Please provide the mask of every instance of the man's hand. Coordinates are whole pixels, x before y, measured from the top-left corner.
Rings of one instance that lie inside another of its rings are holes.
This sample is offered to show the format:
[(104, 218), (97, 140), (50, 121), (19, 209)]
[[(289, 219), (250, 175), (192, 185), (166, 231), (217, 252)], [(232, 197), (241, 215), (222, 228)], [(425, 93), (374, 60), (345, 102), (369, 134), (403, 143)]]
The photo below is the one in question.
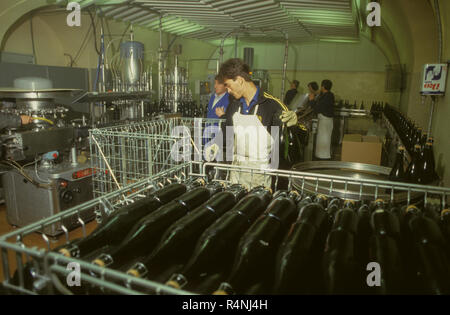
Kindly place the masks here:
[(221, 116), (225, 115), (225, 111), (223, 107), (217, 107), (215, 111), (215, 112), (218, 117), (223, 117)]
[(214, 160), (219, 152), (220, 147), (216, 144), (212, 144), (212, 145), (206, 148), (205, 149), (205, 160), (208, 162), (210, 162)]
[(283, 111), (281, 116), (280, 117), (281, 121), (287, 125), (287, 127), (290, 127), (296, 125), (298, 121), (296, 113), (292, 111)]
[(22, 115), (20, 116), (22, 125), (26, 125), (32, 122), (33, 121), (33, 117), (25, 115)]
[(315, 99), (315, 95), (313, 93), (309, 93), (309, 100), (312, 101)]

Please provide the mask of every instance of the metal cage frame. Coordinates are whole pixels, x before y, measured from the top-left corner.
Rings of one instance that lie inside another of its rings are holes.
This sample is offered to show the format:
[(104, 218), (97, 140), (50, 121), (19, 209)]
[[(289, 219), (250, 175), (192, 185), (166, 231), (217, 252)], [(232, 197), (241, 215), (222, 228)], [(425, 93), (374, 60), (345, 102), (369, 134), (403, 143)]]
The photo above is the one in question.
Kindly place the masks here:
[[(143, 192), (151, 188), (158, 189), (163, 186), (162, 182), (182, 181), (186, 179), (199, 177), (207, 178), (206, 169), (210, 167), (222, 172), (222, 178), (217, 175), (209, 180), (229, 183), (229, 172), (234, 171), (256, 175), (260, 174), (271, 176), (275, 181), (275, 187), (279, 178), (287, 178), (289, 182), (288, 187), (292, 188), (295, 180), (305, 183), (306, 181), (323, 182), (328, 183), (332, 195), (334, 184), (341, 183), (348, 187), (355, 185), (362, 187), (375, 187), (377, 192), (382, 188), (405, 191), (410, 194), (414, 192), (422, 193), (426, 201), (431, 194), (441, 196), (443, 209), (449, 204), (447, 200), (450, 195), (450, 188), (419, 185), (367, 179), (357, 179), (340, 176), (332, 176), (303, 172), (249, 168), (217, 163), (200, 163), (199, 172), (195, 172), (194, 162), (190, 162), (164, 172), (105, 195), (61, 213), (0, 237), (0, 247), (2, 258), (2, 266), (5, 276), (3, 286), (21, 293), (35, 294), (35, 292), (24, 287), (24, 257), (34, 262), (40, 272), (37, 276), (36, 286), (50, 284), (51, 292), (68, 293), (58, 280), (58, 276), (65, 276), (70, 272), (64, 267), (73, 262), (80, 264), (82, 279), (92, 285), (102, 287), (119, 294), (142, 294), (142, 290), (136, 288), (148, 289), (161, 294), (193, 294), (193, 293), (175, 289), (159, 283), (133, 277), (124, 273), (106, 268), (101, 268), (85, 261), (65, 257), (58, 253), (50, 251), (50, 244), (47, 237), (43, 234), (42, 235), (47, 244), (48, 249), (29, 248), (24, 245), (23, 238), (32, 233), (39, 232), (44, 226), (61, 221), (66, 216), (75, 215), (94, 206), (108, 207), (113, 210), (122, 204), (143, 197)], [(11, 283), (8, 250), (13, 252), (17, 262), (17, 270), (19, 274), (19, 285)], [(63, 229), (66, 233), (66, 242), (70, 241), (67, 229)], [(100, 278), (91, 277), (92, 273), (99, 274)], [(84, 222), (80, 222), (86, 235)], [(376, 193), (372, 197), (376, 199)]]

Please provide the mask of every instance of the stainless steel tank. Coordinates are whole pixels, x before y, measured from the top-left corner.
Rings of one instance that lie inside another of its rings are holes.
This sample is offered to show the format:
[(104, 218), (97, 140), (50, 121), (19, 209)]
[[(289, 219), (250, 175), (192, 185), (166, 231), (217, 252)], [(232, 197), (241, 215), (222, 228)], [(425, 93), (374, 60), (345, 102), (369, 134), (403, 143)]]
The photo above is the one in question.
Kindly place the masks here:
[(144, 44), (140, 42), (134, 41), (127, 41), (129, 42), (122, 43), (120, 48), (121, 50), (121, 64), (122, 82), (124, 82), (126, 90), (137, 90), (141, 79), (143, 70), (144, 54)]

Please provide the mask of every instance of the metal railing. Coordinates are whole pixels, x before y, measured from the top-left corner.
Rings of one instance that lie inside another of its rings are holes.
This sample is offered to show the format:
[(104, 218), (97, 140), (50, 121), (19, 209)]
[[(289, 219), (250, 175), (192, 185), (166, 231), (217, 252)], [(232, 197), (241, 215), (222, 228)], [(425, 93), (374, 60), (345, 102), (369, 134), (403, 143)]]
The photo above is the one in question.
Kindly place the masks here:
[[(289, 189), (294, 188), (302, 192), (319, 192), (320, 183), (327, 183), (329, 195), (333, 195), (333, 191), (337, 184), (343, 185), (344, 189), (349, 189), (353, 184), (363, 188), (368, 187), (374, 189), (373, 199), (378, 198), (382, 189), (390, 189), (393, 193), (398, 190), (410, 193), (421, 193), (425, 201), (432, 195), (441, 197), (442, 208), (447, 207), (450, 194), (450, 188), (409, 184), (367, 179), (357, 179), (340, 176), (333, 176), (303, 172), (248, 168), (214, 163), (204, 163), (198, 172), (194, 172), (193, 161), (153, 176), (146, 179), (105, 195), (61, 213), (0, 237), (0, 247), (2, 258), (2, 266), (5, 277), (4, 286), (17, 292), (29, 294), (35, 294), (37, 289), (44, 287), (50, 287), (48, 293), (55, 293), (70, 294), (70, 290), (62, 284), (60, 279), (68, 275), (67, 264), (72, 262), (80, 265), (82, 282), (95, 287), (100, 287), (113, 293), (122, 294), (139, 294), (150, 291), (166, 294), (191, 294), (185, 291), (173, 289), (159, 283), (133, 277), (122, 272), (96, 266), (88, 262), (65, 257), (53, 251), (47, 237), (43, 235), (47, 248), (32, 248), (24, 245), (24, 238), (56, 222), (61, 222), (65, 216), (77, 215), (95, 206), (107, 206), (112, 211), (119, 208), (125, 203), (141, 198), (148, 192), (161, 187), (164, 182), (182, 181), (198, 177), (206, 178), (206, 171), (208, 167), (216, 170), (215, 177), (209, 180), (230, 183), (230, 172), (248, 173), (250, 176), (263, 174), (271, 177), (273, 186), (277, 189), (281, 178), (287, 179)], [(25, 281), (25, 262), (34, 266), (34, 288), (27, 287)], [(16, 259), (17, 272), (14, 282), (12, 280), (10, 267)], [(308, 182), (316, 184), (308, 188)], [(70, 240), (66, 231), (66, 241)], [(101, 275), (93, 278), (92, 274)]]
[(188, 160), (197, 160), (201, 161), (206, 137), (205, 132), (210, 131), (209, 126), (221, 126), (223, 120), (199, 118), (170, 118), (110, 127), (90, 130), (91, 152), (91, 163), (94, 170), (93, 179), (93, 197), (98, 197), (164, 171), (181, 164)]

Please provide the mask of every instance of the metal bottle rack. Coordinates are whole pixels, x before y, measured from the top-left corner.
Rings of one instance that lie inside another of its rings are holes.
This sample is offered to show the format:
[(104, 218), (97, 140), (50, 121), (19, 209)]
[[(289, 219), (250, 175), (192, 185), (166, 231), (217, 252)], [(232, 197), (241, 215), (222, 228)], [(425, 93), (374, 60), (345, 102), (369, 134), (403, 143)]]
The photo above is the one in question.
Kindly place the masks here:
[[(200, 172), (195, 172), (194, 162), (190, 162), (172, 168), (159, 174), (132, 184), (61, 213), (0, 237), (0, 245), (4, 278), (3, 285), (8, 288), (20, 293), (31, 294), (37, 293), (25, 287), (25, 280), (24, 267), (26, 262), (32, 262), (35, 268), (36, 281), (34, 283), (35, 287), (50, 287), (48, 293), (67, 293), (71, 292), (58, 279), (66, 277), (72, 270), (67, 270), (68, 263), (79, 263), (83, 285), (90, 284), (118, 294), (140, 294), (145, 290), (151, 290), (165, 294), (192, 294), (185, 291), (177, 290), (155, 282), (136, 278), (120, 272), (106, 268), (101, 268), (87, 262), (72, 258), (68, 258), (51, 251), (51, 245), (47, 237), (43, 233), (42, 236), (47, 246), (46, 248), (32, 248), (25, 245), (27, 237), (56, 222), (62, 222), (65, 216), (78, 215), (93, 207), (105, 207), (110, 210), (104, 213), (110, 213), (124, 204), (143, 197), (147, 191), (158, 189), (165, 183), (177, 181), (181, 182), (190, 178), (206, 177), (206, 168), (211, 167), (220, 171), (222, 175), (209, 180), (229, 183), (230, 171), (245, 172), (254, 175), (262, 174), (271, 177), (276, 188), (280, 178), (287, 178), (291, 189), (300, 182), (314, 181), (318, 183), (329, 183), (329, 188), (332, 193), (334, 183), (339, 183), (347, 187), (353, 185), (375, 188), (375, 191), (382, 189), (402, 190), (410, 193), (417, 192), (423, 193), (426, 200), (430, 195), (440, 196), (443, 208), (447, 207), (450, 194), (450, 188), (397, 183), (386, 181), (380, 181), (367, 179), (357, 180), (339, 176), (329, 176), (310, 173), (275, 170), (267, 170), (239, 167), (231, 165), (211, 163), (205, 163), (201, 165)], [(13, 283), (11, 275), (15, 271), (11, 266), (17, 264), (18, 283)], [(83, 221), (79, 219), (85, 235), (85, 227)], [(67, 229), (62, 229), (66, 231), (66, 241), (70, 241)], [(93, 277), (92, 274), (99, 274), (99, 278)], [(302, 191), (302, 185), (297, 189)], [(371, 197), (376, 198), (376, 193)]]

